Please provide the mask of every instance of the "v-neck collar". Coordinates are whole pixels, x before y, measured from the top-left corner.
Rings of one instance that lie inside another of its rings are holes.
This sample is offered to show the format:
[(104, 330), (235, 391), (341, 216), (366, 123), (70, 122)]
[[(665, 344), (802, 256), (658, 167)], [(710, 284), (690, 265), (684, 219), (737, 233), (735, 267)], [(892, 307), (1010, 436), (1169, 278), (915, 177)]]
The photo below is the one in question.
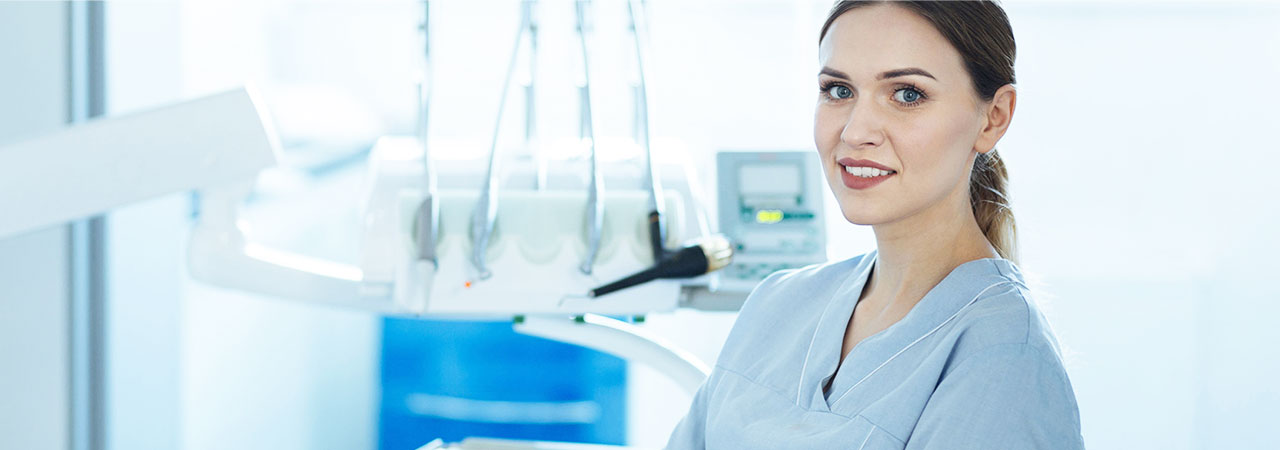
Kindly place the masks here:
[[(985, 258), (966, 262), (956, 267), (936, 285), (900, 320), (887, 328), (860, 341), (845, 358), (842, 365), (840, 360), (843, 340), (851, 316), (877, 260), (877, 250), (866, 254), (849, 276), (834, 293), (819, 319), (801, 370), (798, 398), (802, 405), (812, 410), (829, 411), (855, 387), (883, 364), (958, 313), (982, 290), (998, 282), (1000, 277), (1021, 283), (1021, 275), (1010, 261), (1000, 258)], [(823, 388), (832, 376), (830, 396), (824, 394)]]

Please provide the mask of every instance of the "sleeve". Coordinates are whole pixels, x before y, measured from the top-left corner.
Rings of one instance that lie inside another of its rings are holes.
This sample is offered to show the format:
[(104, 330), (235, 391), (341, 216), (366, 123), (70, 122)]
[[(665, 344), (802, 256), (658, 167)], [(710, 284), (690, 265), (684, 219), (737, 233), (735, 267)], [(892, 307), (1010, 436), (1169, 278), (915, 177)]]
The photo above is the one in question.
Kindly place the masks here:
[(714, 372), (698, 390), (693, 397), (689, 411), (677, 425), (671, 435), (665, 448), (673, 450), (706, 449), (706, 433), (708, 417), (708, 400), (714, 387), (714, 382), (720, 376)]
[(994, 347), (973, 355), (962, 361), (937, 385), (905, 447), (914, 450), (935, 449), (1084, 449), (1075, 397), (1064, 369), (1056, 356), (1026, 344), (1009, 344)]

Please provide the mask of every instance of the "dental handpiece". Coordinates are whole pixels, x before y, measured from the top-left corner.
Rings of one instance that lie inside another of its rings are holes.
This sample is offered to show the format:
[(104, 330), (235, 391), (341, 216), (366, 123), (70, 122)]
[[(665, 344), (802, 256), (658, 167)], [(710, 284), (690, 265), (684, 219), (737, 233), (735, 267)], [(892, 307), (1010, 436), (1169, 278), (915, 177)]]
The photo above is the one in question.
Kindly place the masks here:
[(722, 235), (717, 234), (700, 239), (693, 244), (667, 254), (652, 267), (616, 281), (593, 289), (587, 294), (591, 297), (599, 297), (623, 289), (658, 279), (691, 278), (718, 270), (726, 266), (732, 261), (733, 251), (728, 239)]

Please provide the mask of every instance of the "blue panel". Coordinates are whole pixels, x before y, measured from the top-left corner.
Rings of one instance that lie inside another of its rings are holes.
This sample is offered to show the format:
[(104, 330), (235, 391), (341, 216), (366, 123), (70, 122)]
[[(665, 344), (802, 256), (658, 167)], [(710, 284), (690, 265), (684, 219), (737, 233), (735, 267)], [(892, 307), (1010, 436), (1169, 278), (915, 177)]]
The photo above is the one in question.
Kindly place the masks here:
[(381, 369), (380, 449), (414, 449), (437, 437), (453, 443), (469, 436), (615, 444), (625, 444), (625, 362), (618, 358), (569, 344), (516, 334), (509, 321), (495, 322), (443, 321), (389, 318), (383, 322)]

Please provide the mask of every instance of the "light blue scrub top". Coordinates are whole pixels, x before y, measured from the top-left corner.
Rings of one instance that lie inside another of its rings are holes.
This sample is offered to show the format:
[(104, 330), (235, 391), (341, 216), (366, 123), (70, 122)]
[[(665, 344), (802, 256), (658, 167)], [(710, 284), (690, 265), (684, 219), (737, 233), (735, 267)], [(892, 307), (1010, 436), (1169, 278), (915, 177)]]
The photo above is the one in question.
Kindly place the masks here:
[[(1021, 273), (1010, 260), (994, 258), (974, 260), (958, 266), (922, 298), (902, 320), (856, 345), (836, 372), (848, 322), (874, 263), (876, 251), (847, 260), (774, 273), (759, 285), (745, 303), (710, 376), (696, 394), (689, 412), (669, 438), (669, 449), (1083, 449), (1077, 404), (1054, 337), (1031, 298)], [(834, 374), (829, 396), (822, 389)]]

